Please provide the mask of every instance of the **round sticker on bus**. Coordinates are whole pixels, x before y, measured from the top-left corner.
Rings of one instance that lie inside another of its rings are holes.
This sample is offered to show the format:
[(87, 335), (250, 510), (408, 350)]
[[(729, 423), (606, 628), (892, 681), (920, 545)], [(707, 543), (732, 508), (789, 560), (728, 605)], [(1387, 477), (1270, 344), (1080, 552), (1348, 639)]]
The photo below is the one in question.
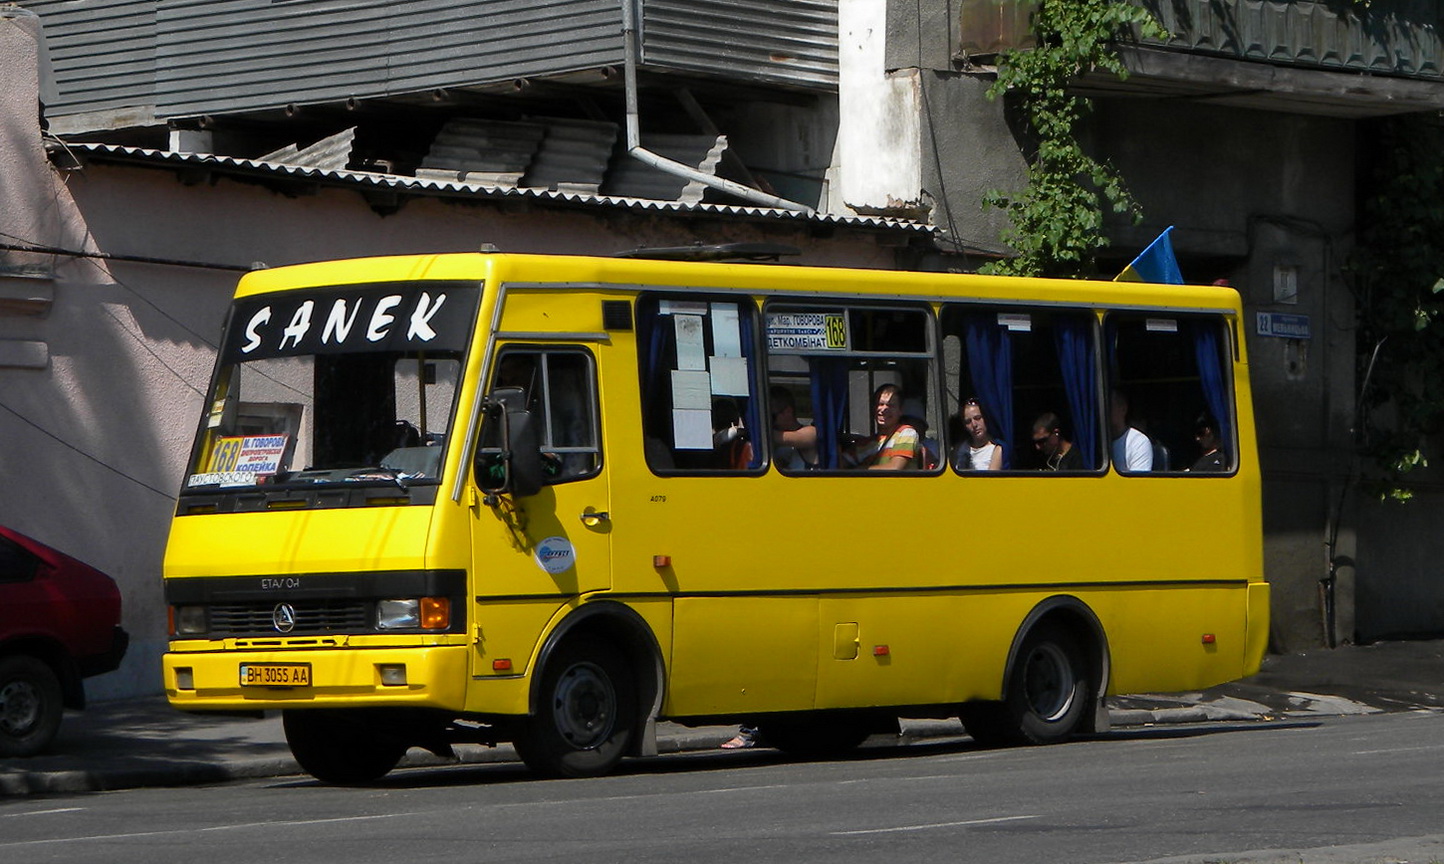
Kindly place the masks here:
[(558, 575), (573, 567), (576, 559), (574, 548), (567, 538), (559, 536), (554, 536), (543, 539), (535, 548), (535, 557), (538, 564), (543, 570), (552, 575)]

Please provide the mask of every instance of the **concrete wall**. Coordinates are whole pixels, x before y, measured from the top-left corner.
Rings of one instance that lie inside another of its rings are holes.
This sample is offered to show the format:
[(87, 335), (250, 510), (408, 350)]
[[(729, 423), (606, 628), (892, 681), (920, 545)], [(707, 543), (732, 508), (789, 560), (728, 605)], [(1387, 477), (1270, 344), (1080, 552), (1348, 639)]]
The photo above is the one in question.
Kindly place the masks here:
[(835, 212), (847, 212), (926, 215), (931, 206), (923, 191), (921, 126), (921, 79), (919, 69), (888, 70), (885, 65), (887, 27), (886, 4), (877, 0), (839, 0), (839, 105), (840, 119), (832, 183), (833, 191), (842, 204)]
[[(0, 359), (15, 355), (17, 344), (40, 352), (39, 364), (0, 366), (0, 522), (110, 572), (121, 585), (132, 645), (122, 669), (87, 683), (92, 699), (159, 692), (165, 621), (160, 575), (165, 538), (229, 296), (238, 275), (236, 271), (10, 252), (0, 257), (6, 276), (0, 279), (0, 296), (39, 295), (24, 315), (0, 314)], [(0, 20), (0, 168), (0, 241), (93, 252), (246, 267), (255, 260), (274, 265), (358, 255), (475, 250), (485, 242), (513, 252), (611, 253), (637, 247), (725, 241), (790, 243), (805, 248), (801, 263), (893, 267), (892, 251), (847, 228), (835, 229), (816, 239), (806, 223), (740, 222), (728, 218), (643, 215), (614, 210), (416, 200), (383, 219), (357, 193), (336, 188), (296, 199), (231, 179), (185, 186), (173, 171), (97, 164), (68, 173), (55, 168), (46, 157), (37, 120), (34, 39), (13, 19)]]
[(1421, 491), (1408, 504), (1369, 498), (1358, 503), (1360, 543), (1356, 565), (1353, 582), (1358, 636), (1366, 641), (1415, 637), (1437, 638), (1444, 633), (1444, 564), (1439, 553), (1440, 524), (1444, 524), (1444, 492), (1435, 481), (1431, 488)]

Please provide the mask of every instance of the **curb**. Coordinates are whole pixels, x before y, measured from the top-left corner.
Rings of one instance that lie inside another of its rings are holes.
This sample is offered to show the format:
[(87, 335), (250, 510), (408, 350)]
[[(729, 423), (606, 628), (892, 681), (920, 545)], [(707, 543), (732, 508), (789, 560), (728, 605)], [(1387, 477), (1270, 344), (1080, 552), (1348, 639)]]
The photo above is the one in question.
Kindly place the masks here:
[[(237, 780), (304, 775), (300, 767), (288, 754), (213, 762), (164, 761), (151, 766), (136, 767), (34, 771), (0, 769), (0, 798), (35, 795), (68, 794), (151, 787), (177, 787), (217, 784)], [(1110, 722), (1115, 727), (1230, 721), (1257, 721), (1275, 719), (1271, 716), (1202, 705), (1153, 709), (1110, 709)], [(508, 743), (490, 747), (482, 745), (458, 745), (454, 760), (415, 750), (400, 762), (399, 768), (438, 767), (459, 764), (473, 765), (519, 762), (514, 750)], [(695, 729), (677, 726), (658, 737), (659, 755), (716, 750), (735, 733), (735, 727), (706, 727)], [(966, 731), (958, 719), (944, 720), (903, 720), (896, 743), (904, 746), (930, 740), (967, 737)]]

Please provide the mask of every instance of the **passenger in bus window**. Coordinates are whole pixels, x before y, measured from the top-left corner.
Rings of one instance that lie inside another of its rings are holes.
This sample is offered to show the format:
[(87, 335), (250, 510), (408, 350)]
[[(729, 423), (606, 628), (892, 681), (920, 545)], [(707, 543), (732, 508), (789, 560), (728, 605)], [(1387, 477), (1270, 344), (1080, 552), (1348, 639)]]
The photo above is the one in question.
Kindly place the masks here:
[(772, 414), (772, 435), (775, 448), (775, 460), (778, 466), (785, 470), (803, 470), (816, 467), (818, 461), (817, 444), (817, 430), (815, 426), (802, 424), (797, 418), (795, 400), (790, 390), (780, 385), (774, 385), (769, 390), (770, 407)]
[(1228, 470), (1228, 461), (1218, 436), (1218, 423), (1210, 413), (1205, 411), (1196, 418), (1194, 436), (1199, 445), (1201, 454), (1189, 470), (1193, 472), (1223, 472)]
[(1003, 447), (991, 438), (982, 408), (975, 398), (970, 398), (961, 403), (960, 416), (968, 439), (958, 447), (954, 460), (957, 467), (975, 470), (1001, 470), (1003, 463)]
[(871, 441), (865, 441), (861, 446), (844, 453), (844, 462), (850, 467), (863, 467), (873, 470), (903, 470), (921, 468), (921, 440), (917, 429), (903, 421), (904, 394), (897, 384), (885, 384), (876, 389), (873, 399), (876, 434)]
[(720, 397), (713, 400), (712, 413), (714, 451), (721, 457), (717, 467), (739, 470), (744, 470), (751, 466), (753, 453), (740, 408), (735, 400), (729, 397)]
[(1110, 394), (1110, 415), (1111, 457), (1116, 467), (1122, 472), (1150, 472), (1153, 468), (1153, 447), (1149, 437), (1129, 423), (1129, 404), (1127, 395), (1115, 387)]
[(1061, 420), (1055, 412), (1046, 412), (1037, 418), (1033, 425), (1032, 436), (1033, 444), (1044, 461), (1043, 470), (1063, 472), (1084, 470), (1081, 453), (1074, 446), (1061, 432)]

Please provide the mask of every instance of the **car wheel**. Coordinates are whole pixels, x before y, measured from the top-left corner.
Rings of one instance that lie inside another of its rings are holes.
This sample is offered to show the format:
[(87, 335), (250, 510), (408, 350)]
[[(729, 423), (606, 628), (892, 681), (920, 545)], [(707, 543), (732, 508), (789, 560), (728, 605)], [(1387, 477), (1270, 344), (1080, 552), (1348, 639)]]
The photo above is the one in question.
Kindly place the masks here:
[(50, 666), (37, 658), (25, 654), (0, 658), (0, 756), (9, 757), (34, 755), (49, 745), (57, 733), (63, 713), (63, 698), (59, 680)]

